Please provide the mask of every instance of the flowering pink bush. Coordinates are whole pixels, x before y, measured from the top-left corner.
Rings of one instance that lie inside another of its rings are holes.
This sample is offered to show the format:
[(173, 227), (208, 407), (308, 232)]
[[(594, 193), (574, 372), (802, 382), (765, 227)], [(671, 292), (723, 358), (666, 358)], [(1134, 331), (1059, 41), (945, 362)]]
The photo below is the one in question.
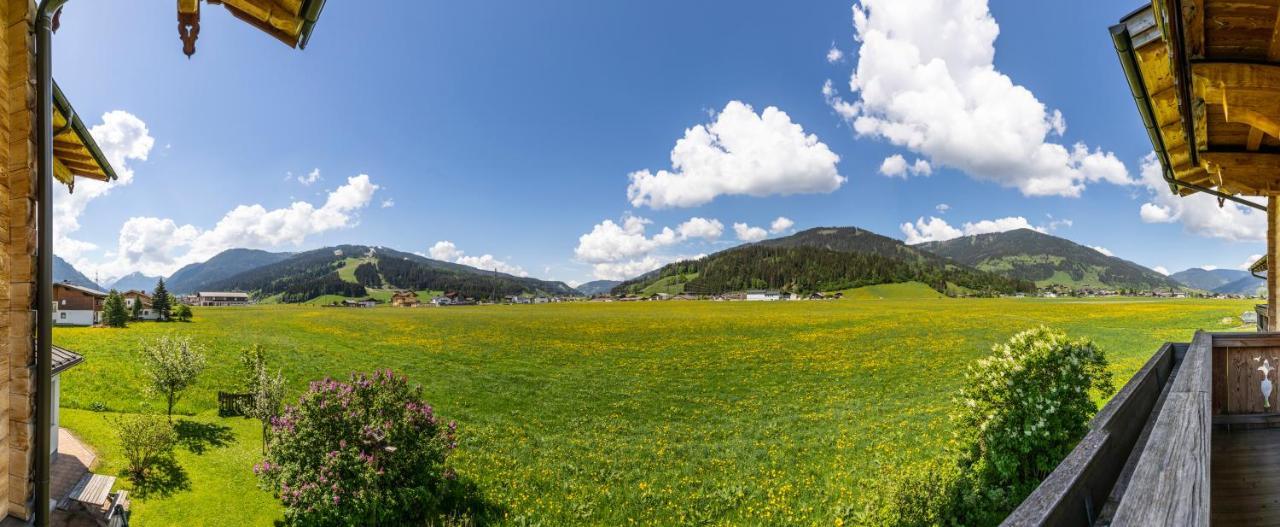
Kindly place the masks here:
[(447, 481), (453, 477), (444, 462), (455, 445), (456, 423), (441, 424), (431, 406), (421, 400), (421, 388), (388, 370), (371, 374), (353, 374), (347, 383), (329, 379), (313, 382), (295, 406), (289, 406), (271, 424), (271, 438), (266, 459), (253, 469), (263, 483), (275, 491), (286, 508), (286, 520), (295, 525), (389, 525), (420, 524), (440, 507)]

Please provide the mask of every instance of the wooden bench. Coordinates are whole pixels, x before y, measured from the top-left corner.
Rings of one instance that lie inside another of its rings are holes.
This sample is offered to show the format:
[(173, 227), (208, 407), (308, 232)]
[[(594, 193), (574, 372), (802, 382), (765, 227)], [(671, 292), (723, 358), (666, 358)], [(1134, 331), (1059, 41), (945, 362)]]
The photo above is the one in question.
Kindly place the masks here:
[(111, 490), (116, 480), (114, 476), (95, 474), (86, 474), (58, 504), (57, 508), (65, 511), (88, 513), (102, 526), (128, 526), (128, 492), (123, 490), (112, 494)]

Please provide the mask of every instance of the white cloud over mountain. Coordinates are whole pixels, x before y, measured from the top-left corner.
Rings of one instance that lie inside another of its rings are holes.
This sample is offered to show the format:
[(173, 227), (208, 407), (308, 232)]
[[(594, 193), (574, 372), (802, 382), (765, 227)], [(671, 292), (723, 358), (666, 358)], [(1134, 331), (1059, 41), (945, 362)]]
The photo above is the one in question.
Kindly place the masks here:
[(1018, 216), (964, 223), (960, 228), (953, 227), (946, 221), (940, 218), (931, 216), (927, 220), (921, 216), (915, 223), (908, 222), (900, 224), (900, 229), (905, 238), (905, 242), (911, 245), (928, 242), (949, 240), (963, 236), (1001, 232), (1019, 229), (1030, 229), (1042, 232), (1048, 232), (1052, 228), (1034, 226), (1024, 217)]
[(1155, 154), (1151, 153), (1142, 160), (1140, 174), (1142, 183), (1148, 190), (1149, 200), (1141, 205), (1138, 216), (1146, 223), (1181, 223), (1187, 232), (1202, 236), (1237, 241), (1260, 241), (1266, 238), (1266, 212), (1228, 201), (1219, 206), (1216, 198), (1202, 193), (1180, 198), (1171, 192), (1168, 184), (1163, 178), (1162, 166)]
[(655, 253), (659, 250), (692, 241), (713, 242), (723, 236), (724, 226), (719, 220), (699, 217), (693, 217), (673, 228), (665, 227), (651, 236), (646, 231), (653, 222), (649, 219), (635, 216), (625, 216), (620, 224), (610, 220), (605, 220), (594, 226), (590, 232), (579, 237), (579, 242), (575, 250), (575, 259), (592, 265), (595, 279), (626, 279), (657, 268), (680, 257)]
[(772, 234), (779, 234), (790, 230), (795, 225), (794, 221), (786, 217), (777, 217), (770, 225), (769, 232)]
[(490, 254), (484, 254), (480, 256), (468, 256), (452, 242), (446, 240), (437, 242), (427, 251), (430, 257), (437, 260), (447, 261), (484, 270), (497, 270), (498, 272), (526, 278), (530, 274), (519, 265), (511, 264), (497, 258)]
[(768, 237), (768, 233), (764, 228), (750, 226), (745, 223), (734, 223), (733, 227), (738, 240), (746, 242), (755, 242), (763, 240)]
[(847, 180), (837, 172), (838, 157), (814, 135), (808, 134), (784, 112), (772, 106), (758, 114), (747, 104), (731, 100), (716, 117), (714, 122), (689, 128), (671, 151), (672, 170), (643, 170), (631, 173), (626, 195), (633, 206), (657, 209), (699, 206), (724, 195), (768, 196), (807, 193), (829, 193), (839, 188)]
[[(1104, 181), (1120, 185), (1133, 183), (1125, 167), (1114, 155), (1079, 143), (1069, 147), (1051, 140), (1066, 133), (1066, 122), (1059, 110), (1050, 111), (1032, 92), (995, 68), (995, 42), (999, 29), (985, 0), (861, 0), (853, 6), (853, 24), (860, 47), (848, 87), (855, 100), (846, 100), (829, 80), (823, 87), (823, 94), (834, 111), (850, 123), (858, 136), (880, 138), (920, 155), (933, 166), (949, 166), (975, 178), (1018, 189), (1026, 196), (1079, 196), (1089, 183)], [(889, 162), (891, 171), (901, 175), (904, 163)]]
[(120, 231), (117, 249), (108, 254), (110, 260), (99, 262), (78, 256), (68, 258), (78, 269), (88, 272), (97, 272), (107, 279), (136, 271), (151, 275), (168, 275), (183, 265), (206, 260), (224, 250), (232, 248), (250, 248), (267, 249), (288, 246), (300, 246), (309, 236), (353, 226), (358, 222), (358, 212), (368, 206), (379, 186), (372, 183), (368, 175), (362, 174), (348, 178), (345, 184), (329, 192), (324, 203), (319, 207), (303, 201), (295, 201), (287, 207), (269, 210), (259, 204), (238, 206), (229, 211), (211, 228), (205, 229), (192, 225), (179, 225), (171, 219), (154, 217), (133, 217), (126, 221)]

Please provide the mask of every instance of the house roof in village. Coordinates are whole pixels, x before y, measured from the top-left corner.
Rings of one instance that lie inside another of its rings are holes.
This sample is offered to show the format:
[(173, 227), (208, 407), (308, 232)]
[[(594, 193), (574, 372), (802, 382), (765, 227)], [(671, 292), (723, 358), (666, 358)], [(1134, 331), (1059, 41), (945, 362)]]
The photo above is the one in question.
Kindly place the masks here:
[(1242, 0), (1158, 0), (1132, 14), (1110, 31), (1153, 147), (1163, 166), (1165, 179), (1178, 196), (1206, 192), (1233, 200), (1237, 195), (1256, 196), (1280, 193), (1280, 122), (1275, 119), (1280, 112), (1280, 4)]
[(79, 291), (93, 296), (102, 297), (108, 296), (107, 293), (94, 289), (70, 283), (71, 282), (57, 282), (53, 286), (66, 288)]
[(52, 374), (56, 375), (84, 361), (84, 357), (76, 353), (54, 345), (52, 347), (52, 366), (53, 364)]
[(199, 297), (240, 297), (247, 298), (249, 294), (241, 292), (206, 292), (202, 291), (197, 293)]
[(102, 181), (115, 180), (116, 175), (108, 160), (56, 82), (53, 86), (54, 102), (53, 120), (54, 138), (54, 175), (60, 182), (73, 187), (76, 176)]

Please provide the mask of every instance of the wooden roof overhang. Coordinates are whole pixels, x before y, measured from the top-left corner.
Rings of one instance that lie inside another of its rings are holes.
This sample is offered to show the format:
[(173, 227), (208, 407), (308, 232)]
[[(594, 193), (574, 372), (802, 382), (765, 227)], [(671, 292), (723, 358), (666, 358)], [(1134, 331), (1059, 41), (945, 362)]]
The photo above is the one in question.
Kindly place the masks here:
[[(278, 39), (291, 47), (305, 49), (315, 25), (325, 4), (325, 0), (204, 0), (211, 5), (222, 5), (234, 16)], [(189, 56), (195, 52), (195, 41), (199, 34), (200, 0), (177, 0), (179, 32), (184, 44), (184, 52)]]
[(1280, 193), (1280, 0), (1153, 0), (1152, 4), (1129, 15), (1110, 31), (1154, 149), (1161, 161), (1172, 191), (1182, 196), (1203, 192), (1257, 207), (1256, 203), (1235, 196), (1266, 196)]
[(53, 155), (53, 174), (56, 179), (74, 190), (74, 178), (78, 176), (101, 181), (113, 180), (117, 177), (109, 162), (59, 87), (53, 83), (53, 130), (54, 134)]

